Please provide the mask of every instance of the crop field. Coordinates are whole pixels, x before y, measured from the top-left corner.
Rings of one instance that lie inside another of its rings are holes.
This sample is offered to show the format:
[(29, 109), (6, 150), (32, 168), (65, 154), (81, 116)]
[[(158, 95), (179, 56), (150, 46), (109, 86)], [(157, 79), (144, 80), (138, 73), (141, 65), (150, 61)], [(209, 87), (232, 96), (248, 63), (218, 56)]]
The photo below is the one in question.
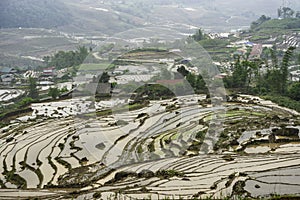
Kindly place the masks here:
[[(280, 194), (298, 194), (300, 184), (299, 179), (294, 177), (299, 175), (299, 149), (300, 143), (299, 132), (300, 126), (298, 114), (258, 99), (242, 96), (238, 99), (232, 99), (221, 107), (215, 107), (205, 103), (205, 96), (197, 95), (179, 97), (173, 100), (151, 101), (149, 105), (138, 110), (118, 112), (111, 115), (101, 116), (71, 113), (63, 104), (40, 105), (38, 111), (34, 111), (34, 115), (41, 113), (37, 117), (26, 122), (11, 125), (1, 129), (0, 164), (1, 168), (0, 183), (2, 187), (9, 190), (1, 190), (1, 198), (15, 194), (13, 189), (21, 188), (25, 189), (62, 188), (62, 190), (39, 190), (39, 196), (49, 195), (53, 197), (62, 197), (69, 194), (69, 189), (81, 188), (81, 192), (72, 197), (80, 199), (100, 192), (106, 198), (117, 193), (120, 198), (140, 198), (149, 196), (155, 199), (160, 198), (173, 198), (212, 197), (217, 198), (222, 196), (243, 195), (255, 197), (267, 195), (276, 192)], [(88, 113), (89, 101), (78, 101), (73, 108)], [(69, 112), (68, 115), (58, 114), (61, 112)], [(31, 196), (24, 193), (24, 197)]]
[(0, 102), (5, 102), (15, 98), (23, 94), (25, 92), (21, 90), (7, 90), (1, 89), (0, 92)]
[(92, 71), (103, 70), (108, 69), (111, 63), (105, 62), (101, 63), (85, 63), (80, 65), (79, 67), (79, 71)]

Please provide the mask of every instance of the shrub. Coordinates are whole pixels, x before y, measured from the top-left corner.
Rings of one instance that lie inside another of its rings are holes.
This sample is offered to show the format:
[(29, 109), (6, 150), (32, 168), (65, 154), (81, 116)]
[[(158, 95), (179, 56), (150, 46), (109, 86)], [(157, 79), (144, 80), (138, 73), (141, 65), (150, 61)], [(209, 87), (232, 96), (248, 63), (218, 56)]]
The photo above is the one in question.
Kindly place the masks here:
[(22, 99), (18, 104), (20, 107), (26, 106), (33, 102), (33, 99), (30, 97), (26, 97)]
[(296, 82), (294, 83), (293, 83), (289, 86), (288, 91), (288, 96), (292, 99), (298, 101), (300, 101), (300, 82)]
[(196, 134), (195, 138), (201, 141), (204, 140), (205, 136), (206, 133), (203, 131), (198, 131)]
[(175, 176), (180, 177), (182, 177), (184, 174), (181, 172), (177, 171), (173, 169), (168, 169), (170, 170), (161, 170), (156, 172), (156, 176), (161, 177), (167, 179), (165, 178), (170, 178)]

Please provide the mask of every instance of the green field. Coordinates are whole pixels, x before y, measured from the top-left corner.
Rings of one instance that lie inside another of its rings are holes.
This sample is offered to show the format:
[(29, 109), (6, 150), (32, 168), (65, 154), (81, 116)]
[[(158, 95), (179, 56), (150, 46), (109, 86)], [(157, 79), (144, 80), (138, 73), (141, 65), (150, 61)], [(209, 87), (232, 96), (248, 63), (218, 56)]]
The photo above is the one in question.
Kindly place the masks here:
[(108, 69), (111, 65), (112, 64), (108, 62), (104, 62), (102, 63), (85, 63), (80, 65), (79, 67), (79, 71), (92, 71), (103, 70)]

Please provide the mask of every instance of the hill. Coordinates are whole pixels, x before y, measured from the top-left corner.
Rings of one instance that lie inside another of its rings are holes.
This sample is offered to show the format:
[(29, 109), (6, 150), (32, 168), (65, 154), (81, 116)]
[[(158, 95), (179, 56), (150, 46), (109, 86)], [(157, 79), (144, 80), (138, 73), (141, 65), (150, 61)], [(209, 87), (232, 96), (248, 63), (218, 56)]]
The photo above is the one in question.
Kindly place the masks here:
[(276, 29), (280, 30), (293, 29), (299, 29), (300, 27), (300, 18), (288, 18), (284, 19), (274, 19), (268, 20), (266, 21), (251, 30), (258, 31), (260, 31), (270, 29), (276, 30)]
[[(238, 0), (203, 0), (199, 1), (191, 0), (157, 0), (153, 1), (147, 0), (143, 1), (137, 0), (116, 1), (112, 0), (103, 1), (89, 0), (2, 0), (0, 3), (0, 28), (7, 28), (29, 27), (34, 28), (56, 28), (59, 30), (70, 33), (90, 34), (95, 33), (113, 34), (137, 27), (141, 27), (157, 25), (172, 26), (172, 27), (185, 26), (186, 29), (201, 27), (208, 30), (219, 31), (226, 31), (246, 27), (253, 21), (263, 14), (268, 16), (275, 17), (277, 8), (281, 6), (281, 0), (275, 0), (271, 3), (261, 0), (256, 0), (245, 2)], [(291, 2), (291, 6), (297, 10), (300, 8), (300, 3), (295, 0)]]
[(300, 30), (300, 18), (271, 19), (270, 17), (265, 17), (267, 16), (262, 15), (259, 19), (253, 22), (252, 21), (251, 27), (249, 31), (245, 31), (242, 35), (243, 37), (251, 39), (252, 42), (261, 43), (268, 43), (269, 38), (270, 39), (275, 38), (278, 44), (282, 43), (285, 37), (281, 37), (284, 35), (290, 35)]
[(67, 25), (72, 22), (72, 16), (67, 8), (64, 3), (59, 0), (2, 0), (0, 3), (0, 28), (13, 28), (17, 27), (34, 28), (50, 28)]

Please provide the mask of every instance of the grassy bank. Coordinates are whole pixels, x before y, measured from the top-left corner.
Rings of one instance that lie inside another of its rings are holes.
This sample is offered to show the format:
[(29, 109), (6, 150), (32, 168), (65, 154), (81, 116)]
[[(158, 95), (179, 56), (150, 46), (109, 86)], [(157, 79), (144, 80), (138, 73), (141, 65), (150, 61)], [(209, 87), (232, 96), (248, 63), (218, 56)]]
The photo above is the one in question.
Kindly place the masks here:
[(280, 96), (269, 95), (265, 96), (262, 96), (260, 97), (266, 100), (269, 100), (279, 105), (280, 106), (281, 106), (295, 110), (298, 112), (300, 112), (300, 102), (295, 100), (293, 100), (288, 97)]

